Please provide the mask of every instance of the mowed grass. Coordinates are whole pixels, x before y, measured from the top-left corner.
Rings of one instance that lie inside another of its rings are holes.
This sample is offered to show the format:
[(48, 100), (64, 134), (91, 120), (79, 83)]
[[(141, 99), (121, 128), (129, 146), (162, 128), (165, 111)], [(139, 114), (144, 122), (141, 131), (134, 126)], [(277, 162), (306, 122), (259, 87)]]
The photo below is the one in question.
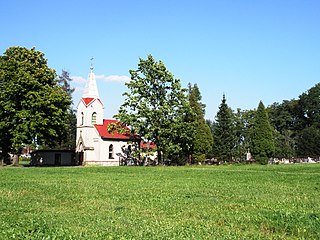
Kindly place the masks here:
[(252, 165), (173, 167), (75, 167), (53, 168), (18, 168), (0, 167), (0, 239), (320, 239), (320, 164), (310, 164), (308, 165), (270, 165), (266, 166)]

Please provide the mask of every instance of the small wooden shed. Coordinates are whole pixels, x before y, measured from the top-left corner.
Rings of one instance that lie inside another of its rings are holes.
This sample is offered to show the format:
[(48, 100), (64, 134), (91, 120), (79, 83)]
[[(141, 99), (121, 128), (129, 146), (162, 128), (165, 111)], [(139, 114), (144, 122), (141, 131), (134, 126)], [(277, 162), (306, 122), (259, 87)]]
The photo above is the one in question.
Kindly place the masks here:
[(78, 165), (77, 162), (75, 155), (75, 151), (73, 150), (36, 150), (31, 153), (31, 158), (30, 165), (33, 166), (71, 166)]

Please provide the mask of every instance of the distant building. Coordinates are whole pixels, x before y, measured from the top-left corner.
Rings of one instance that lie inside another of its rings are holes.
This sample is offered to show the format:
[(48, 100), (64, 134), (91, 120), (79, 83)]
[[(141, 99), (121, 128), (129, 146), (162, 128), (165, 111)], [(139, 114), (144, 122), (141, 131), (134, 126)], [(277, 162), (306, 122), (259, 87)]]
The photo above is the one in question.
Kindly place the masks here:
[(77, 124), (76, 147), (76, 151), (78, 158), (79, 165), (91, 164), (105, 166), (119, 166), (128, 151), (131, 151), (135, 147), (139, 148), (140, 138), (137, 137), (133, 139), (129, 134), (122, 134), (115, 132), (109, 133), (108, 128), (109, 124), (113, 123), (117, 123), (117, 120), (111, 119), (104, 119), (103, 112), (104, 114), (104, 106), (99, 97), (98, 89), (96, 84), (95, 75), (93, 71), (93, 67), (91, 65), (88, 79), (84, 93), (77, 107)]
[(36, 150), (31, 153), (31, 157), (30, 164), (32, 166), (71, 166), (78, 165), (78, 164), (75, 157), (75, 151), (73, 150)]

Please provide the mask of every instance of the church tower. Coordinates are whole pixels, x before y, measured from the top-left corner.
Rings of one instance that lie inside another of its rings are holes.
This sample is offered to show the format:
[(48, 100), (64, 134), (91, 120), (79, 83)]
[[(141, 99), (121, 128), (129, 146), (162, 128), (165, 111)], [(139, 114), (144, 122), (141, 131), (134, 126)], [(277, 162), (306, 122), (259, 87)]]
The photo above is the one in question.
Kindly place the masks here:
[(133, 135), (126, 133), (120, 133), (117, 131), (110, 132), (108, 131), (110, 124), (115, 124), (119, 121), (115, 119), (104, 119), (103, 112), (104, 114), (104, 107), (100, 99), (96, 82), (95, 75), (93, 71), (93, 67), (91, 64), (90, 71), (83, 95), (77, 107), (77, 127), (76, 146), (76, 150), (78, 157), (79, 165), (117, 166), (127, 164), (127, 161), (132, 161), (132, 158), (128, 158), (125, 154), (133, 148), (139, 148), (140, 138), (138, 135)]
[(97, 134), (94, 125), (98, 124), (99, 125), (103, 124), (103, 119), (104, 107), (100, 99), (97, 86), (92, 64), (91, 63), (90, 71), (83, 95), (77, 107), (77, 132), (76, 137), (77, 141), (76, 150), (79, 154), (79, 163), (80, 165), (84, 164), (89, 161), (99, 158), (97, 151), (95, 149), (95, 143)]

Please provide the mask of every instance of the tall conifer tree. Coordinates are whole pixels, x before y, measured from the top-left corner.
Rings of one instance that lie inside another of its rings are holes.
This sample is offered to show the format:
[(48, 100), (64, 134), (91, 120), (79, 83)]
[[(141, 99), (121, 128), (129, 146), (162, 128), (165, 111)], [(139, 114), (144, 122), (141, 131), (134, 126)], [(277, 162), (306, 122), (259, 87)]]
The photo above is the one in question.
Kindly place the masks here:
[(189, 83), (189, 102), (194, 114), (194, 118), (193, 122), (195, 126), (195, 137), (193, 147), (193, 154), (192, 154), (194, 162), (201, 162), (205, 160), (207, 154), (211, 152), (213, 141), (211, 131), (204, 118), (205, 110), (205, 104), (202, 103), (201, 100), (202, 99), (200, 91), (196, 83), (193, 86)]
[[(65, 137), (60, 141), (57, 144), (56, 148), (67, 149), (71, 149), (69, 150), (75, 149), (76, 141), (76, 120), (77, 122), (75, 110), (73, 109), (73, 105), (70, 105), (68, 110), (67, 127), (66, 125)], [(69, 72), (63, 69), (61, 75), (58, 76), (58, 82), (62, 87), (62, 88), (69, 96), (72, 100), (72, 95), (76, 88), (72, 88), (71, 85), (72, 79)]]
[(213, 151), (214, 155), (218, 160), (231, 162), (232, 158), (233, 150), (236, 144), (236, 139), (234, 121), (232, 110), (227, 106), (225, 95), (223, 95), (223, 99), (218, 112), (216, 116), (216, 122), (214, 131), (213, 135), (214, 141)]
[(251, 139), (251, 149), (253, 156), (255, 160), (262, 164), (266, 164), (271, 156), (272, 157), (275, 151), (275, 146), (274, 142), (273, 131), (269, 121), (268, 115), (264, 105), (261, 100), (260, 102), (255, 115), (253, 128), (251, 134), (252, 134)]

